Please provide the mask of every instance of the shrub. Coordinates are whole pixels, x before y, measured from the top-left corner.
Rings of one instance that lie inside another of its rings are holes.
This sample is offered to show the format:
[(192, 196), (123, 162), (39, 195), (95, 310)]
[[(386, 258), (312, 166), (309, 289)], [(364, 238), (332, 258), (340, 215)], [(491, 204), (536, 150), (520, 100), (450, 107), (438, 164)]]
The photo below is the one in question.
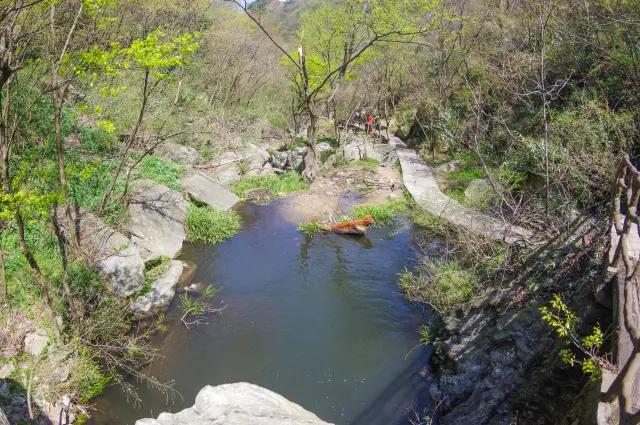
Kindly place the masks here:
[(215, 243), (221, 242), (229, 238), (235, 234), (240, 230), (242, 223), (240, 216), (235, 211), (220, 211), (207, 206), (200, 207), (191, 202), (188, 207), (186, 219), (187, 223), (187, 239), (192, 242)]
[(304, 183), (300, 175), (293, 171), (284, 173), (280, 176), (273, 175), (245, 177), (231, 184), (230, 190), (242, 199), (246, 199), (248, 190), (256, 189), (262, 189), (269, 190), (275, 196), (281, 197), (293, 192), (308, 189), (308, 184)]
[(474, 288), (479, 283), (476, 276), (471, 270), (466, 270), (457, 262), (453, 260), (437, 260), (426, 262), (426, 266), (415, 275), (407, 270), (399, 275), (399, 284), (404, 294), (412, 301), (426, 302), (439, 312), (450, 310), (469, 299), (472, 294)]
[(114, 150), (118, 143), (116, 135), (108, 133), (102, 129), (96, 129), (85, 127), (81, 128), (81, 139), (80, 137), (81, 146), (88, 151), (95, 154), (104, 154), (109, 153)]
[(155, 156), (146, 156), (140, 164), (139, 175), (140, 177), (149, 179), (175, 190), (182, 190), (183, 186), (177, 181), (186, 174), (186, 167), (171, 160)]
[(355, 218), (358, 219), (370, 214), (378, 224), (388, 224), (392, 222), (394, 217), (399, 213), (406, 211), (407, 207), (405, 201), (393, 199), (386, 204), (378, 205), (359, 205), (352, 208)]

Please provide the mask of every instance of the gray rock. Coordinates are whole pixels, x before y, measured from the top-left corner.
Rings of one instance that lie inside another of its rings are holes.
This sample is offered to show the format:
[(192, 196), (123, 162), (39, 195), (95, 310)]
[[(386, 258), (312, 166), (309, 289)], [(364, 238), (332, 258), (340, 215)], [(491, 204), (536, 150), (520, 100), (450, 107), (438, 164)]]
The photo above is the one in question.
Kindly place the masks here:
[(269, 390), (247, 383), (224, 384), (216, 387), (208, 386), (202, 389), (197, 396), (194, 406), (175, 414), (163, 413), (156, 419), (142, 419), (137, 421), (135, 425), (328, 425), (312, 413), (308, 412), (300, 406)]
[(468, 186), (465, 191), (465, 202), (471, 205), (480, 205), (488, 203), (493, 197), (494, 193), (490, 184), (487, 179), (474, 179)]
[(201, 161), (201, 157), (197, 150), (191, 147), (169, 142), (165, 142), (155, 149), (155, 154), (162, 156), (184, 165), (195, 165)]
[[(124, 235), (105, 225), (98, 217), (84, 209), (80, 208), (72, 213), (76, 226), (79, 230), (78, 237), (80, 246), (85, 256), (93, 261), (98, 272), (106, 278), (107, 283), (113, 291), (122, 296), (129, 296), (144, 287), (144, 266), (139, 249)], [(58, 217), (64, 217), (63, 210), (59, 209)], [(62, 227), (66, 226), (66, 220), (59, 220)], [(62, 230), (67, 233), (66, 229)]]
[(13, 394), (12, 396), (11, 394), (11, 406), (16, 407), (18, 407), (26, 405), (26, 401), (25, 397), (22, 396), (17, 394)]
[(24, 341), (24, 350), (32, 356), (36, 357), (40, 355), (44, 350), (48, 344), (48, 337), (40, 332), (31, 332), (26, 335)]
[(136, 182), (129, 208), (131, 219), (131, 238), (134, 243), (143, 249), (142, 258), (145, 263), (164, 257), (175, 258), (181, 251), (183, 242), (186, 238), (185, 222), (188, 203), (182, 194), (167, 187), (148, 180), (141, 180)]
[(169, 263), (168, 268), (161, 276), (154, 280), (148, 293), (142, 296), (138, 297), (134, 304), (130, 307), (134, 313), (147, 313), (158, 310), (169, 305), (175, 294), (177, 285), (184, 269), (184, 264), (180, 261), (174, 260)]
[(328, 169), (333, 168), (335, 165), (337, 161), (337, 155), (335, 154), (331, 154), (326, 160), (323, 165), (323, 168)]
[(227, 210), (234, 206), (240, 199), (234, 194), (215, 182), (199, 173), (196, 173), (181, 180), (181, 182), (187, 192), (192, 199), (201, 204), (206, 204), (216, 209), (223, 210)]
[(269, 162), (265, 163), (262, 169), (260, 170), (259, 175), (270, 175), (275, 174), (273, 167)]
[(326, 151), (330, 151), (334, 149), (332, 147), (329, 143), (325, 142), (323, 142), (316, 145), (316, 151), (319, 155), (322, 152)]
[(0, 388), (0, 397), (5, 399), (9, 398), (10, 393), (9, 390), (8, 385), (5, 381)]
[(11, 362), (7, 362), (9, 363), (6, 363), (0, 367), (0, 379), (4, 379), (10, 376), (15, 370), (15, 365)]
[(376, 160), (383, 164), (394, 164), (398, 158), (394, 147), (388, 144), (376, 144), (371, 146), (371, 149), (366, 152), (367, 158), (377, 159)]
[(212, 162), (213, 170), (210, 174), (213, 180), (224, 186), (228, 185), (237, 180), (241, 177), (241, 175), (236, 162), (229, 162), (239, 160), (240, 156), (234, 152), (227, 152), (222, 154)]
[(286, 168), (292, 170), (301, 171), (304, 161), (304, 157), (307, 152), (307, 147), (300, 147), (288, 152), (287, 164)]
[(459, 170), (460, 166), (460, 160), (454, 160), (436, 167), (436, 171), (439, 172), (456, 172)]
[(271, 162), (274, 168), (284, 169), (286, 166), (288, 159), (288, 152), (275, 152), (271, 157)]

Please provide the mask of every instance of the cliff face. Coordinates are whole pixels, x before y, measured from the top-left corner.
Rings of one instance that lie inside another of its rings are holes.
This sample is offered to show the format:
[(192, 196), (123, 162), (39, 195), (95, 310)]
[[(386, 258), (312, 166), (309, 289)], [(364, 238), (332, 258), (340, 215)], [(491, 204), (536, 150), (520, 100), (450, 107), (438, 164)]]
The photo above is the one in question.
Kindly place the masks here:
[(197, 396), (194, 406), (175, 414), (163, 413), (156, 419), (142, 419), (137, 421), (135, 425), (300, 425), (330, 425), (298, 405), (273, 392), (255, 385), (246, 383), (236, 383), (217, 386), (208, 386), (202, 389)]

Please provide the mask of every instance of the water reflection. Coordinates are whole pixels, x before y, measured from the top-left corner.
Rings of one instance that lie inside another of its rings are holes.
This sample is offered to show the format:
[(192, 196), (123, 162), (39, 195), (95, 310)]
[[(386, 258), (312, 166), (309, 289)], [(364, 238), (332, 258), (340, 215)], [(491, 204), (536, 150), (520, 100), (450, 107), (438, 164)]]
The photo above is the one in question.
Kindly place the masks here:
[(391, 228), (373, 228), (365, 238), (328, 234), (307, 238), (281, 216), (279, 203), (266, 206), (248, 205), (240, 211), (245, 221), (244, 231), (218, 246), (185, 245), (183, 258), (199, 265), (193, 281), (221, 289), (213, 302), (214, 306), (229, 305), (221, 316), (212, 318), (207, 325), (188, 330), (178, 324), (181, 312), (175, 302), (165, 316), (170, 332), (156, 343), (163, 345), (165, 358), (153, 364), (150, 373), (162, 380), (176, 379), (176, 389), (184, 396), (168, 406), (164, 397), (144, 387), (139, 390), (144, 403), (140, 409), (133, 409), (116, 388), (110, 390), (96, 404), (101, 411), (89, 423), (132, 425), (136, 419), (158, 415), (162, 411), (177, 411), (192, 405), (196, 394), (203, 386), (245, 381), (270, 389), (314, 412), (324, 420), (340, 425), (353, 424), (386, 425), (408, 423), (405, 412), (427, 402), (428, 381), (418, 373), (428, 360), (429, 350), (415, 350), (405, 357), (418, 344), (417, 332), (426, 315), (417, 307), (406, 302), (397, 290), (396, 274), (412, 264), (411, 232), (406, 231), (390, 236)]

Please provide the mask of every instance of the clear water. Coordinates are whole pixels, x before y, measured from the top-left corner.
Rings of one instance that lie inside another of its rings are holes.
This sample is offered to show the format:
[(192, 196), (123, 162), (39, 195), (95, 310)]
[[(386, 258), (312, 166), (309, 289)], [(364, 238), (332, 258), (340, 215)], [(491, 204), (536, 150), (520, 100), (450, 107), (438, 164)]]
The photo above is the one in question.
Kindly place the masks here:
[(143, 386), (140, 390), (144, 405), (136, 407), (127, 402), (119, 388), (110, 388), (97, 402), (92, 424), (132, 425), (139, 418), (155, 416), (164, 411), (178, 411), (192, 405), (197, 393), (203, 386), (237, 382), (250, 382), (272, 390), (310, 410), (326, 421), (337, 424), (405, 424), (412, 409), (424, 409), (428, 400), (428, 380), (419, 373), (428, 361), (429, 349), (412, 350), (418, 343), (417, 330), (426, 319), (424, 311), (403, 299), (396, 286), (397, 274), (412, 265), (413, 252), (410, 229), (395, 234), (393, 226), (371, 230), (366, 238), (335, 235), (318, 235), (308, 240), (281, 214), (286, 200), (266, 206), (246, 205), (241, 211), (245, 224), (242, 232), (226, 242), (215, 246), (185, 244), (183, 258), (199, 265), (193, 282), (213, 285), (220, 290), (213, 303), (215, 307), (227, 306), (220, 316), (207, 320), (207, 324), (188, 330), (179, 324), (181, 312), (175, 301), (166, 316), (170, 331), (157, 342), (163, 345), (164, 359), (153, 364), (150, 373), (162, 380), (175, 380), (175, 387), (182, 395), (168, 403), (165, 396)]

